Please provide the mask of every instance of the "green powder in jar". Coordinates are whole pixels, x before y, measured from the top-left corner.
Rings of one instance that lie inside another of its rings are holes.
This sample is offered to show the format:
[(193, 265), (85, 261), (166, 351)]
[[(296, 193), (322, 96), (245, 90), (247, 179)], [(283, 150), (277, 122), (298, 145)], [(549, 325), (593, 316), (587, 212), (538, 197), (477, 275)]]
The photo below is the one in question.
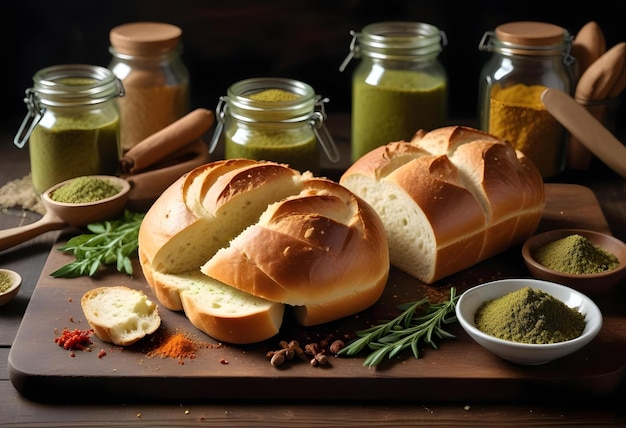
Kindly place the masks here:
[(534, 344), (545, 344), (563, 342), (580, 336), (585, 328), (585, 319), (583, 314), (547, 293), (530, 287), (525, 287), (500, 297), (483, 303), (476, 312), (474, 321), (477, 328), (483, 332), (501, 339), (516, 342)]
[(298, 94), (291, 92), (279, 89), (268, 89), (250, 95), (247, 97), (255, 101), (276, 102), (293, 101), (300, 97)]
[(546, 244), (533, 251), (531, 255), (537, 262), (546, 267), (560, 272), (572, 274), (592, 274), (614, 269), (619, 265), (619, 261), (615, 255), (598, 246), (595, 245), (585, 237), (578, 234), (573, 234)]
[(33, 186), (39, 195), (55, 184), (79, 176), (101, 174), (113, 174), (117, 172), (121, 152), (119, 140), (119, 116), (109, 118), (99, 117), (97, 123), (83, 116), (74, 117), (57, 117), (54, 123), (50, 126), (42, 119), (42, 123), (34, 128), (29, 140), (31, 169)]
[(275, 162), (288, 164), (290, 167), (301, 171), (310, 170), (314, 173), (318, 172), (317, 168), (312, 166), (316, 163), (312, 161), (319, 159), (319, 150), (316, 143), (316, 139), (313, 135), (301, 138), (297, 136), (291, 136), (290, 133), (276, 132), (263, 132), (253, 131), (248, 141), (244, 144), (238, 144), (233, 137), (226, 135), (226, 148), (225, 153), (227, 159), (242, 158), (261, 160), (270, 160)]
[(431, 130), (444, 125), (446, 111), (446, 83), (440, 79), (421, 72), (402, 70), (387, 70), (376, 85), (371, 85), (363, 79), (355, 79), (353, 85), (352, 156), (353, 161), (379, 146), (401, 140), (410, 141), (415, 133), (420, 129)]
[(55, 201), (65, 203), (86, 203), (99, 201), (115, 195), (121, 191), (121, 187), (106, 180), (95, 177), (79, 177), (54, 190), (49, 197)]
[[(258, 160), (264, 160), (287, 164), (292, 168), (302, 171), (309, 170), (315, 174), (319, 173), (319, 151), (317, 140), (308, 123), (281, 123), (279, 119), (276, 123), (270, 121), (250, 124), (241, 123), (236, 127), (230, 127), (225, 130), (225, 155), (226, 159), (244, 158)], [(296, 100), (301, 96), (295, 93), (276, 88), (271, 88), (246, 96), (252, 100), (271, 103), (278, 103)]]

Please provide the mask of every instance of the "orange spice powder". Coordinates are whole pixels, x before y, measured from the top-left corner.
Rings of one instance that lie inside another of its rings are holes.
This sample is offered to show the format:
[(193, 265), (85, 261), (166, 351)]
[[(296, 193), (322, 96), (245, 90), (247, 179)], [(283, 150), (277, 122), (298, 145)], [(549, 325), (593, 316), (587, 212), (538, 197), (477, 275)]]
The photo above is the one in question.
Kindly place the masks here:
[(177, 359), (180, 364), (184, 364), (184, 359), (194, 359), (198, 350), (202, 348), (207, 348), (211, 346), (209, 343), (201, 342), (194, 339), (187, 332), (178, 331), (171, 335), (167, 335), (156, 348), (153, 349), (146, 354), (149, 358), (156, 357)]

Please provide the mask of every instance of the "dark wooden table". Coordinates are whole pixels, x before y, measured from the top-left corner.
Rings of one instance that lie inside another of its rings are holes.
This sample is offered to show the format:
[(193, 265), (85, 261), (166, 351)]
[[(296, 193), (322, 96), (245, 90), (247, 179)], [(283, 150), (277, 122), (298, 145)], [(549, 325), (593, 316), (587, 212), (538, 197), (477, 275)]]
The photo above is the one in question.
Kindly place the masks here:
[[(30, 241), (0, 253), (0, 267), (16, 270), (23, 276), (23, 286), (16, 300), (0, 308), (0, 425), (15, 426), (164, 426), (360, 426), (500, 426), (626, 426), (626, 414), (624, 410), (625, 382), (609, 397), (598, 400), (581, 397), (573, 402), (542, 403), (530, 401), (526, 403), (474, 403), (470, 394), (463, 402), (422, 402), (407, 404), (388, 402), (364, 403), (347, 401), (335, 404), (324, 402), (175, 402), (160, 403), (140, 402), (111, 404), (111, 397), (99, 397), (99, 391), (84, 391), (93, 398), (86, 404), (70, 404), (60, 405), (35, 402), (21, 396), (9, 380), (7, 369), (7, 358), (21, 321), (51, 248), (60, 232), (49, 232)], [(581, 184), (593, 189), (614, 236), (626, 241), (626, 181), (597, 162), (586, 172), (565, 172), (556, 182)], [(28, 151), (13, 147), (11, 129), (0, 134), (0, 185), (25, 175), (29, 170)], [(0, 211), (0, 230), (36, 221), (39, 215), (12, 209)], [(330, 117), (329, 127), (344, 151), (348, 140), (345, 118)]]

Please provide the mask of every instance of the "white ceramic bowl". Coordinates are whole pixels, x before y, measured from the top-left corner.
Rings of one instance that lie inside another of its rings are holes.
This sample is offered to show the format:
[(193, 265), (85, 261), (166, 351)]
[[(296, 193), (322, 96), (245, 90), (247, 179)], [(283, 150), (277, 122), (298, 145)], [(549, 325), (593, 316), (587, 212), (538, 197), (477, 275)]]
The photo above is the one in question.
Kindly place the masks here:
[[(541, 280), (523, 279), (508, 279), (489, 282), (469, 289), (462, 294), (457, 302), (456, 311), (457, 318), (463, 329), (480, 345), (504, 359), (515, 363), (529, 365), (543, 364), (570, 354), (582, 348), (594, 339), (600, 331), (602, 324), (602, 315), (596, 304), (587, 296), (567, 286)], [(571, 308), (575, 308), (585, 316), (586, 325), (581, 336), (568, 341), (549, 344), (529, 344), (503, 340), (483, 332), (474, 325), (474, 315), (483, 302), (489, 301), (525, 287), (529, 287), (543, 291), (562, 301)]]
[(6, 269), (0, 269), (1, 273), (10, 277), (12, 283), (10, 287), (4, 292), (0, 293), (0, 306), (4, 305), (13, 299), (18, 293), (21, 286), (22, 280), (21, 276), (16, 272)]

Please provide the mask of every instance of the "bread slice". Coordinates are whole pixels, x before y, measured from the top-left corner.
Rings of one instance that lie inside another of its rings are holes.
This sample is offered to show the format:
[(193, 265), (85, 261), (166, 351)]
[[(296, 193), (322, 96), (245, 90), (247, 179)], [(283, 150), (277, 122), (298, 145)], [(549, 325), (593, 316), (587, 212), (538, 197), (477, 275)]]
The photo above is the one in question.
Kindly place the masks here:
[(191, 273), (192, 279), (187, 282), (187, 287), (180, 292), (181, 302), (185, 313), (192, 324), (215, 339), (229, 343), (240, 344), (255, 343), (277, 335), (282, 323), (285, 307), (282, 303), (273, 302), (252, 295), (220, 282), (205, 275), (198, 270)]
[(88, 291), (81, 298), (81, 307), (90, 326), (101, 340), (120, 346), (128, 346), (138, 341), (147, 335), (154, 333), (159, 327), (161, 323), (157, 305), (148, 299), (144, 292), (124, 286), (98, 287)]

